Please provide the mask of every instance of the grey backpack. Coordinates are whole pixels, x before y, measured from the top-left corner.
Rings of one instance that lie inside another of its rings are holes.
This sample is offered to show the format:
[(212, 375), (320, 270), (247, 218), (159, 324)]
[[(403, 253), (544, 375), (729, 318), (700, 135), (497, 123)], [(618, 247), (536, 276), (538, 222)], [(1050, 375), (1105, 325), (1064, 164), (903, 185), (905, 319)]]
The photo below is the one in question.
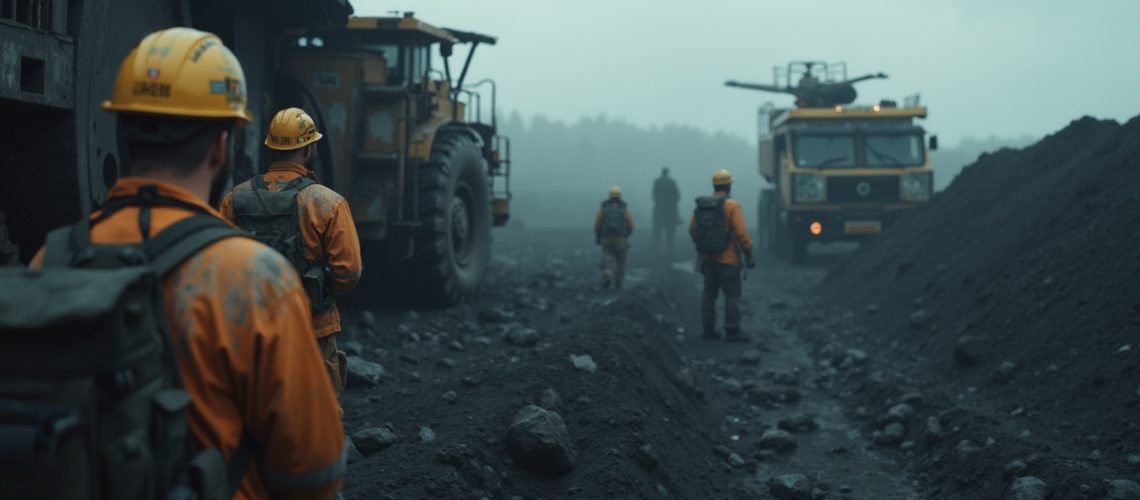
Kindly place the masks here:
[(602, 218), (601, 233), (606, 236), (627, 236), (629, 232), (628, 224), (625, 218), (626, 209), (626, 205), (623, 201), (608, 200), (601, 203)]
[(695, 222), (694, 241), (698, 252), (702, 254), (711, 255), (719, 254), (727, 249), (732, 242), (731, 236), (725, 227), (724, 204), (727, 197), (711, 196), (703, 196), (697, 198), (693, 217)]
[[(86, 217), (78, 224), (48, 234), (43, 269), (0, 268), (0, 402), (0, 498), (101, 499), (216, 499), (232, 497), (243, 479), (253, 448), (253, 440), (247, 437), (227, 465), (217, 449), (208, 449), (191, 456), (192, 445), (186, 417), (192, 397), (182, 388), (167, 326), (160, 278), (212, 242), (243, 235), (213, 216), (195, 215), (178, 222), (138, 245), (91, 244), (89, 234), (92, 221)], [(124, 205), (144, 203), (139, 220), (142, 229), (149, 225), (149, 205), (175, 205), (200, 210), (180, 202), (152, 196), (117, 199), (103, 206), (100, 220)]]
[(326, 282), (328, 270), (324, 264), (310, 262), (305, 257), (305, 250), (296, 200), (302, 190), (317, 183), (311, 178), (302, 176), (291, 181), (278, 191), (270, 191), (262, 175), (257, 175), (250, 180), (251, 190), (234, 192), (232, 200), (234, 221), (237, 226), (250, 233), (253, 237), (282, 254), (297, 270), (310, 301), (313, 313), (323, 311), (331, 307), (331, 295), (328, 291)]

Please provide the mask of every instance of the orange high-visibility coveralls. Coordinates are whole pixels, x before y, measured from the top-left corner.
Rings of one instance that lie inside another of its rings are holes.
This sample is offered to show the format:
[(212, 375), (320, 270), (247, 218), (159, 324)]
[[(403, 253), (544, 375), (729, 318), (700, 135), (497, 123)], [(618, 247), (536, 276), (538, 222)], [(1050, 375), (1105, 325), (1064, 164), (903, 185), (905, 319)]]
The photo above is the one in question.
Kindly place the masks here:
[[(313, 343), (309, 302), (296, 272), (286, 259), (261, 243), (245, 238), (229, 238), (211, 244), (163, 278), (162, 284), (167, 318), (183, 386), (193, 398), (188, 417), (190, 430), (201, 448), (218, 448), (228, 461), (238, 447), (244, 430), (250, 433), (256, 443), (253, 459), (235, 499), (286, 498), (290, 499), (331, 498), (338, 489), (345, 469), (344, 434), (333, 390), (325, 376), (317, 346)], [(131, 244), (141, 242), (138, 207), (126, 207), (91, 228), (91, 239), (95, 244)], [(195, 205), (213, 216), (222, 217), (193, 194), (174, 185), (140, 177), (126, 177), (116, 182), (107, 193), (108, 200), (135, 195), (141, 186), (157, 185), (157, 195)], [(195, 212), (178, 207), (154, 206), (151, 210), (151, 236)], [(41, 267), (44, 252), (41, 248), (30, 266)]]
[[(320, 262), (327, 258), (327, 265), (331, 271), (330, 290), (335, 294), (341, 294), (349, 291), (356, 285), (361, 275), (362, 261), (359, 240), (348, 204), (344, 197), (324, 185), (313, 185), (301, 191), (297, 198), (300, 227), (305, 246), (305, 258), (310, 262)], [(288, 162), (275, 162), (263, 176), (269, 190), (278, 191), (291, 181), (302, 176), (312, 176), (312, 172), (302, 165)], [(313, 318), (314, 332), (318, 339), (341, 331), (339, 311), (334, 303), (329, 310), (316, 313)], [(234, 218), (232, 202), (233, 192), (251, 190), (250, 182), (246, 181), (234, 187), (221, 202), (220, 213), (232, 222)]]

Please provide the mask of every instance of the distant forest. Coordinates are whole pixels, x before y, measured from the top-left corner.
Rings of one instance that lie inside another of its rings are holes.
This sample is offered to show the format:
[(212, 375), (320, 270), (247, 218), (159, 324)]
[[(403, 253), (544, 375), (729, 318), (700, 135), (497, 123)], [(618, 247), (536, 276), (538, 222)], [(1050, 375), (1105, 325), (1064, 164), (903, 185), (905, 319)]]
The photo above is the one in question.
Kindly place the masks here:
[[(694, 198), (710, 191), (710, 176), (718, 168), (730, 168), (737, 180), (733, 194), (743, 204), (750, 226), (754, 226), (759, 189), (766, 185), (757, 170), (755, 142), (735, 135), (708, 132), (682, 125), (642, 127), (603, 115), (582, 118), (573, 123), (552, 120), (541, 115), (526, 119), (516, 112), (500, 122), (501, 132), (511, 138), (514, 170), (512, 180), (513, 192), (512, 217), (516, 224), (533, 227), (588, 227), (598, 206), (612, 184), (620, 186), (635, 218), (635, 224), (646, 233), (651, 226), (651, 186), (663, 166), (669, 166), (682, 191), (681, 211), (686, 219)], [(946, 145), (932, 156), (936, 166), (936, 187), (942, 190), (965, 165), (973, 162), (980, 153), (1007, 147), (1022, 147), (1034, 141), (1029, 137), (1010, 139), (992, 137), (985, 139), (967, 137), (954, 146)]]

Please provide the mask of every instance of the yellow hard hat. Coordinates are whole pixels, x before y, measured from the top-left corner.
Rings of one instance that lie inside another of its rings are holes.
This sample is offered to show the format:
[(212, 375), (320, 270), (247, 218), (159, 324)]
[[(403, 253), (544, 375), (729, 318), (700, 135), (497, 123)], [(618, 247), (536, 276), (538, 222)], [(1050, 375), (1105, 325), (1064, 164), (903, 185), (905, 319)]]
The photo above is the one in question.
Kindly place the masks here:
[(124, 58), (117, 75), (111, 100), (103, 102), (102, 108), (107, 111), (161, 115), (186, 118), (231, 118), (242, 124), (251, 122), (251, 114), (247, 107), (246, 83), (243, 70), (238, 60), (216, 35), (189, 28), (177, 27), (150, 33)]
[(609, 190), (609, 196), (612, 198), (620, 198), (621, 196), (621, 191), (620, 187), (616, 186), (612, 186)]
[(275, 115), (270, 123), (264, 144), (271, 149), (285, 151), (299, 149), (320, 140), (323, 136), (316, 128), (313, 120), (304, 110), (294, 107), (281, 110)]
[(713, 175), (712, 182), (714, 186), (718, 186), (729, 185), (733, 183), (733, 178), (730, 172), (726, 169), (721, 169), (716, 171)]

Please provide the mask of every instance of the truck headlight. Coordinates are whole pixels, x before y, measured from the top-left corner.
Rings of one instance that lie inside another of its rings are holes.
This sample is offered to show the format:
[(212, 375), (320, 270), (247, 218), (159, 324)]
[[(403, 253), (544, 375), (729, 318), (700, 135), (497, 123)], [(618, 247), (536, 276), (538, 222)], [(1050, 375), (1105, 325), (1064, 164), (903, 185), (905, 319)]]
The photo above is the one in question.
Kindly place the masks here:
[(812, 174), (800, 174), (798, 173), (793, 175), (794, 197), (794, 201), (801, 202), (809, 202), (809, 203), (826, 201), (826, 185), (824, 176)]
[(904, 201), (910, 201), (921, 202), (930, 200), (932, 189), (932, 173), (928, 172), (915, 172), (905, 174), (900, 177), (900, 199)]

